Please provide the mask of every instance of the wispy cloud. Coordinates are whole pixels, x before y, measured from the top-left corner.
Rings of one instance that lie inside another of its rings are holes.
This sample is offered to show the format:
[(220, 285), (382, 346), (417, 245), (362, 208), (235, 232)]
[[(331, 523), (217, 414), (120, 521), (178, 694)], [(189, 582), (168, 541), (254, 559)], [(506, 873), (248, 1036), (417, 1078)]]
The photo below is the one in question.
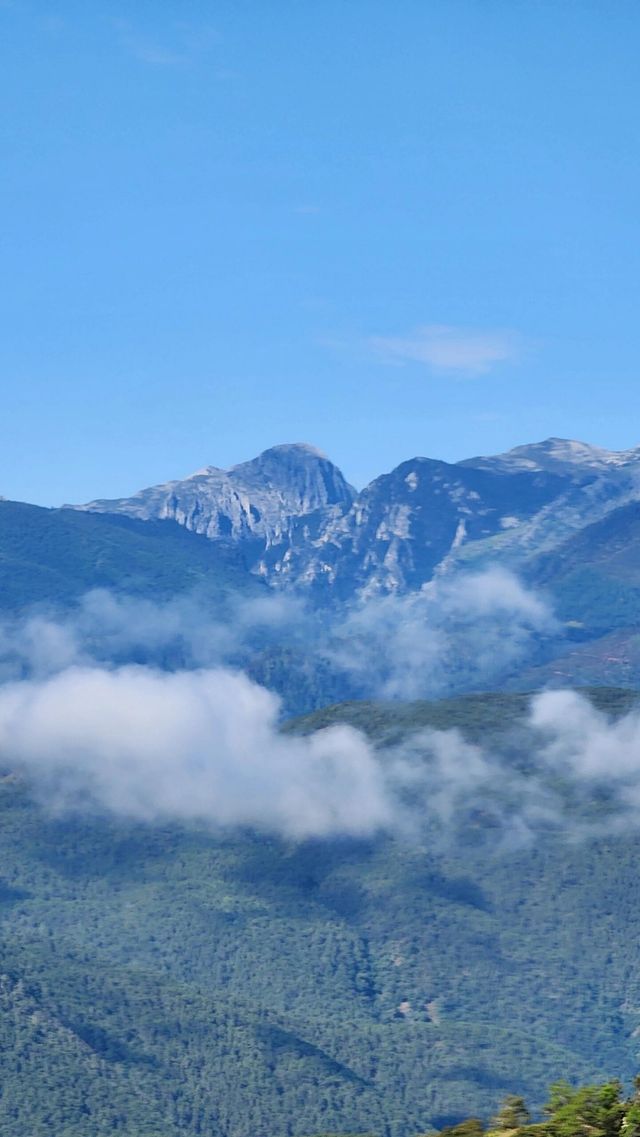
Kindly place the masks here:
[(316, 644), (324, 665), (333, 660), (353, 680), (355, 697), (432, 698), (463, 689), (502, 689), (502, 674), (527, 656), (531, 644), (560, 632), (546, 602), (501, 568), (454, 577), (441, 577), (417, 594), (372, 599), (325, 629), (326, 612), (315, 625), (300, 601), (280, 596), (228, 604), (224, 621), (216, 622), (192, 596), (161, 604), (99, 592), (89, 593), (72, 613), (47, 617), (40, 612), (0, 622), (0, 752), (6, 767), (26, 774), (35, 795), (54, 813), (97, 811), (146, 820), (200, 822), (216, 827), (246, 826), (291, 838), (370, 837), (383, 830), (438, 841), (468, 834), (469, 815), (486, 818), (488, 840), (510, 846), (555, 832), (573, 839), (640, 828), (640, 709), (611, 720), (574, 691), (547, 691), (533, 698), (528, 716), (500, 738), (481, 746), (454, 730), (425, 729), (407, 738), (388, 739), (380, 751), (359, 731), (342, 724), (302, 737), (280, 731), (280, 699), (239, 669), (243, 656), (266, 645)]
[(546, 598), (525, 587), (512, 573), (495, 566), (482, 571), (439, 577), (416, 593), (372, 597), (350, 611), (334, 629), (325, 653), (350, 677), (358, 697), (417, 699), (444, 697), (460, 691), (498, 689), (517, 664), (527, 658), (537, 640), (562, 634)]
[(118, 20), (115, 25), (123, 48), (127, 53), (143, 63), (160, 68), (165, 67), (169, 68), (188, 65), (194, 62), (220, 41), (215, 30), (207, 26), (198, 27), (194, 25), (180, 22), (172, 25), (165, 31), (165, 35), (160, 39), (125, 20)]
[(369, 339), (369, 345), (378, 353), (392, 362), (415, 362), (424, 364), (432, 371), (454, 376), (471, 377), (488, 373), (501, 363), (517, 358), (519, 351), (519, 337), (511, 330), (474, 330), (449, 325), (431, 324), (420, 327), (405, 335), (393, 336), (374, 336)]
[(397, 805), (394, 789), (366, 737), (347, 726), (335, 726), (305, 738), (283, 736), (278, 729), (278, 698), (240, 673), (221, 668), (169, 673), (141, 665), (119, 668), (71, 667), (45, 679), (22, 681), (0, 687), (0, 749), (34, 777), (49, 808), (61, 812), (90, 807), (145, 820), (197, 820), (220, 826), (247, 826), (296, 838), (342, 835), (367, 836), (396, 824)]

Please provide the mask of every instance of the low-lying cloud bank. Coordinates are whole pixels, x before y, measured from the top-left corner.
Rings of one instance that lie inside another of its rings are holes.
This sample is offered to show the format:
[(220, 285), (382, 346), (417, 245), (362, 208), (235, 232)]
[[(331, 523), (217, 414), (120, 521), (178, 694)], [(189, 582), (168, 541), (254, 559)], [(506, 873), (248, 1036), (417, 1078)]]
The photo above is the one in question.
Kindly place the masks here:
[(248, 600), (239, 595), (230, 597), (224, 612), (207, 610), (195, 596), (181, 596), (162, 602), (114, 594), (101, 588), (86, 593), (73, 608), (60, 613), (35, 612), (0, 622), (0, 681), (21, 677), (38, 677), (54, 674), (71, 665), (118, 665), (132, 662), (157, 666), (165, 670), (194, 669), (226, 664), (258, 643), (261, 647), (277, 643), (298, 643), (308, 638), (310, 618), (301, 602), (285, 596), (268, 595), (263, 599)]
[(457, 690), (491, 688), (508, 671), (531, 654), (539, 640), (556, 636), (560, 631), (547, 600), (524, 586), (513, 574), (500, 568), (439, 578), (416, 593), (372, 599), (352, 610), (336, 629), (327, 649), (329, 656), (361, 686), (380, 696), (396, 699), (437, 698)]
[[(412, 595), (375, 597), (335, 611), (314, 611), (294, 596), (273, 593), (262, 599), (230, 598), (224, 612), (208, 612), (194, 597), (180, 597), (162, 603), (114, 595), (101, 589), (89, 593), (70, 611), (56, 615), (37, 613), (0, 623), (0, 681), (51, 675), (68, 666), (118, 666), (136, 662), (169, 671), (218, 667), (251, 668), (257, 659), (257, 678), (261, 677), (260, 659), (293, 650), (306, 662), (309, 673), (332, 674), (330, 698), (435, 698), (460, 691), (495, 688), (518, 666), (532, 661), (541, 643), (548, 643), (561, 632), (546, 599), (525, 587), (512, 573), (496, 567), (479, 572), (443, 576)], [(311, 706), (293, 706), (293, 711), (308, 710)]]
[(243, 675), (222, 668), (169, 673), (138, 665), (110, 669), (73, 666), (48, 677), (10, 682), (0, 689), (0, 754), (6, 767), (27, 773), (40, 800), (54, 813), (103, 811), (141, 821), (193, 821), (217, 827), (249, 827), (294, 838), (343, 836), (366, 837), (382, 832), (449, 840), (471, 827), (483, 830), (496, 845), (533, 840), (541, 833), (559, 832), (576, 838), (638, 825), (640, 818), (640, 713), (634, 711), (614, 722), (574, 692), (547, 692), (534, 697), (514, 752), (513, 737), (503, 749), (469, 743), (458, 731), (421, 730), (394, 747), (377, 751), (359, 730), (337, 725), (302, 738), (278, 731), (278, 699)]
[(415, 595), (373, 599), (329, 622), (288, 597), (276, 596), (255, 602), (231, 601), (225, 614), (205, 613), (192, 597), (161, 604), (94, 591), (63, 616), (36, 614), (0, 624), (0, 759), (5, 769), (23, 769), (43, 802), (54, 812), (99, 810), (134, 819), (195, 821), (221, 827), (246, 826), (291, 837), (369, 836), (379, 832), (454, 834), (469, 826), (483, 829), (497, 840), (529, 840), (544, 829), (581, 835), (624, 824), (636, 826), (640, 815), (640, 713), (631, 713), (613, 722), (573, 692), (547, 692), (533, 698), (527, 722), (499, 746), (471, 744), (456, 731), (422, 731), (379, 753), (359, 731), (339, 725), (304, 738), (280, 733), (281, 701), (241, 670), (253, 651), (294, 646), (327, 661), (359, 695), (409, 699), (450, 693), (453, 675), (461, 689), (497, 685), (505, 671), (530, 655), (538, 640), (558, 634), (548, 603), (501, 569), (438, 579)]
[(49, 678), (11, 683), (0, 689), (0, 754), (35, 778), (40, 795), (54, 811), (101, 808), (130, 818), (195, 820), (223, 826), (250, 826), (295, 837), (339, 834), (368, 835), (393, 823), (392, 802), (383, 769), (363, 735), (347, 726), (337, 726), (306, 737), (286, 737), (277, 730), (278, 699), (243, 675), (221, 669), (170, 674), (134, 665), (113, 670), (73, 667)]

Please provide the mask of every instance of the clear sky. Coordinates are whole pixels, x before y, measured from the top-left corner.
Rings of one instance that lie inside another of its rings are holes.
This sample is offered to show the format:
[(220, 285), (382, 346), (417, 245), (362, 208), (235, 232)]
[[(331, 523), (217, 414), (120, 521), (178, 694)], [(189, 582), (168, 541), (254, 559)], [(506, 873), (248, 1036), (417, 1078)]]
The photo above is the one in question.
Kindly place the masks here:
[(125, 494), (209, 464), (227, 466), (283, 441), (310, 441), (327, 452), (357, 486), (416, 453), (453, 460), (559, 434), (621, 449), (640, 442), (640, 10), (637, 0), (158, 0), (68, 2), (0, 0), (2, 274), (0, 494), (46, 504)]

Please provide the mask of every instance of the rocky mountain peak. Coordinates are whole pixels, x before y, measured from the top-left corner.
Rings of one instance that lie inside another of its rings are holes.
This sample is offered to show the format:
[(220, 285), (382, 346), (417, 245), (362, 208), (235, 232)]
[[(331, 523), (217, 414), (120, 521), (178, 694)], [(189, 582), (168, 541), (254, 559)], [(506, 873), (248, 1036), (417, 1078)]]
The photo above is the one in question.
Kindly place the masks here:
[(555, 544), (619, 507), (640, 500), (640, 448), (615, 453), (575, 440), (553, 437), (491, 457), (480, 457), (455, 464), (416, 456), (377, 478), (357, 494), (334, 464), (316, 448), (304, 443), (280, 444), (226, 470), (209, 465), (186, 478), (151, 487), (125, 499), (95, 501), (77, 508), (94, 512), (124, 514), (141, 520), (169, 519), (213, 540), (241, 543), (243, 563), (275, 586), (312, 589), (315, 595), (342, 598), (415, 589), (455, 564), (476, 561), (486, 546), (494, 557), (501, 553), (513, 564)]
[(130, 498), (96, 500), (76, 508), (86, 511), (121, 514), (147, 520), (153, 518), (170, 519), (210, 538), (239, 540), (253, 537), (268, 546), (281, 541), (296, 520), (319, 510), (348, 508), (355, 497), (355, 492), (337, 467), (317, 449), (307, 444), (286, 444), (270, 448), (254, 459), (226, 470), (208, 465), (188, 477), (141, 490)]
[(492, 456), (480, 456), (462, 461), (459, 465), (505, 473), (515, 473), (519, 471), (540, 472), (544, 471), (571, 477), (604, 473), (620, 467), (628, 467), (640, 462), (640, 447), (622, 451), (611, 451), (577, 440), (551, 437), (540, 442), (518, 446), (504, 453)]
[(301, 512), (306, 513), (329, 505), (350, 504), (356, 492), (346, 481), (340, 470), (319, 449), (304, 443), (277, 445), (266, 450), (254, 459), (233, 467), (227, 472), (231, 480), (240, 485), (273, 488), (288, 497), (292, 494), (300, 496)]

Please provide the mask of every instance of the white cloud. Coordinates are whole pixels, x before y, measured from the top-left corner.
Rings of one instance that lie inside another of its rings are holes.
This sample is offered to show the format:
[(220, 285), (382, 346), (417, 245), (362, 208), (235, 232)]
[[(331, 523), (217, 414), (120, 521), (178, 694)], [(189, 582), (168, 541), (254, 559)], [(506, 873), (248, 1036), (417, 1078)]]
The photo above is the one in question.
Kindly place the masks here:
[(530, 725), (541, 734), (544, 741), (541, 752), (547, 764), (554, 770), (560, 769), (585, 782), (603, 783), (636, 808), (640, 803), (640, 711), (632, 711), (616, 720), (612, 720), (594, 707), (576, 691), (560, 690), (545, 692), (531, 701)]
[(434, 698), (464, 690), (489, 689), (500, 684), (520, 661), (527, 661), (538, 640), (548, 640), (562, 633), (545, 597), (525, 587), (511, 572), (493, 566), (482, 571), (443, 575), (413, 594), (372, 597), (334, 614), (309, 610), (301, 598), (277, 593), (246, 601), (241, 595), (227, 598), (224, 612), (210, 612), (193, 596), (177, 597), (161, 603), (96, 590), (85, 595), (75, 608), (64, 614), (37, 613), (0, 622), (0, 683), (22, 678), (43, 679), (72, 666), (113, 668), (134, 662), (173, 671), (247, 665), (271, 649), (297, 652), (322, 671), (328, 664), (343, 687), (343, 697)]
[[(143, 822), (193, 822), (223, 828), (246, 827), (291, 838), (370, 837), (384, 830), (421, 838), (427, 827), (433, 839), (453, 839), (469, 808), (487, 808), (507, 840), (530, 839), (539, 824), (563, 825), (564, 805), (547, 787), (543, 770), (561, 763), (576, 785), (583, 777), (575, 761), (575, 731), (566, 739), (567, 719), (539, 701), (532, 714), (534, 728), (544, 731), (541, 772), (522, 777), (501, 754), (467, 742), (458, 731), (423, 730), (394, 747), (377, 752), (361, 732), (339, 724), (303, 737), (278, 731), (278, 698), (243, 675), (225, 668), (169, 673), (148, 667), (126, 666), (113, 669), (73, 666), (47, 677), (13, 682), (0, 687), (0, 753), (4, 766), (26, 773), (39, 800), (54, 814), (104, 812)], [(578, 700), (574, 710), (589, 719), (589, 710)], [(599, 740), (609, 753), (616, 738)], [(594, 725), (607, 735), (596, 714)]]
[(536, 638), (557, 635), (559, 627), (545, 598), (526, 588), (511, 572), (495, 566), (476, 573), (465, 573), (438, 578), (415, 593), (370, 598), (359, 607), (352, 609), (336, 628), (327, 652), (362, 688), (363, 696), (371, 693), (388, 698), (412, 699), (441, 697), (456, 690), (493, 689), (520, 660), (526, 659)]
[(370, 346), (389, 360), (399, 362), (411, 361), (424, 364), (434, 372), (471, 377), (487, 373), (501, 363), (518, 358), (518, 336), (509, 330), (473, 330), (453, 326), (432, 324), (420, 327), (404, 336), (376, 336), (369, 339)]
[(149, 663), (172, 669), (192, 669), (219, 666), (234, 660), (238, 653), (247, 652), (256, 636), (261, 646), (285, 641), (289, 646), (308, 640), (310, 633), (310, 623), (302, 602), (295, 597), (273, 594), (248, 600), (240, 594), (227, 597), (224, 612), (212, 613), (193, 596), (181, 596), (162, 602), (120, 595), (98, 589), (86, 593), (74, 608), (64, 613), (37, 612), (0, 621), (0, 682), (21, 677), (45, 677), (72, 665), (87, 666), (106, 663), (111, 666), (134, 661)]
[[(469, 810), (488, 818), (492, 841), (522, 843), (551, 830), (575, 839), (640, 827), (640, 714), (637, 710), (612, 721), (574, 691), (545, 692), (533, 698), (527, 720), (500, 744), (473, 745), (456, 730), (423, 730), (378, 753), (361, 732), (341, 724), (305, 737), (281, 733), (278, 727), (279, 699), (243, 674), (221, 667), (168, 673), (152, 667), (66, 665), (57, 673), (0, 685), (0, 756), (3, 767), (25, 772), (42, 804), (55, 813), (104, 811), (135, 820), (193, 822), (219, 827), (247, 827), (292, 838), (368, 837), (384, 831), (448, 842), (468, 823)], [(528, 597), (511, 594), (504, 599), (505, 614), (515, 606), (535, 625), (546, 617)], [(473, 607), (494, 606), (494, 582), (477, 587)], [(66, 652), (56, 644), (54, 652), (62, 662)], [(409, 658), (405, 678), (417, 662)]]
[(44, 802), (55, 811), (101, 808), (133, 819), (198, 821), (221, 826), (246, 826), (294, 837), (342, 835), (367, 836), (394, 823), (395, 799), (383, 768), (364, 736), (348, 726), (336, 726), (307, 737), (283, 736), (277, 729), (279, 699), (241, 674), (224, 669), (168, 673), (145, 667), (128, 666), (112, 670), (74, 666), (48, 678), (10, 683), (0, 689), (0, 752), (4, 760), (30, 773)]
[(218, 35), (212, 27), (204, 25), (200, 26), (180, 21), (171, 23), (164, 28), (165, 36), (169, 37), (170, 42), (159, 42), (154, 35), (128, 21), (120, 19), (113, 22), (122, 46), (127, 53), (142, 62), (155, 67), (164, 68), (178, 67), (194, 63), (220, 41)]

